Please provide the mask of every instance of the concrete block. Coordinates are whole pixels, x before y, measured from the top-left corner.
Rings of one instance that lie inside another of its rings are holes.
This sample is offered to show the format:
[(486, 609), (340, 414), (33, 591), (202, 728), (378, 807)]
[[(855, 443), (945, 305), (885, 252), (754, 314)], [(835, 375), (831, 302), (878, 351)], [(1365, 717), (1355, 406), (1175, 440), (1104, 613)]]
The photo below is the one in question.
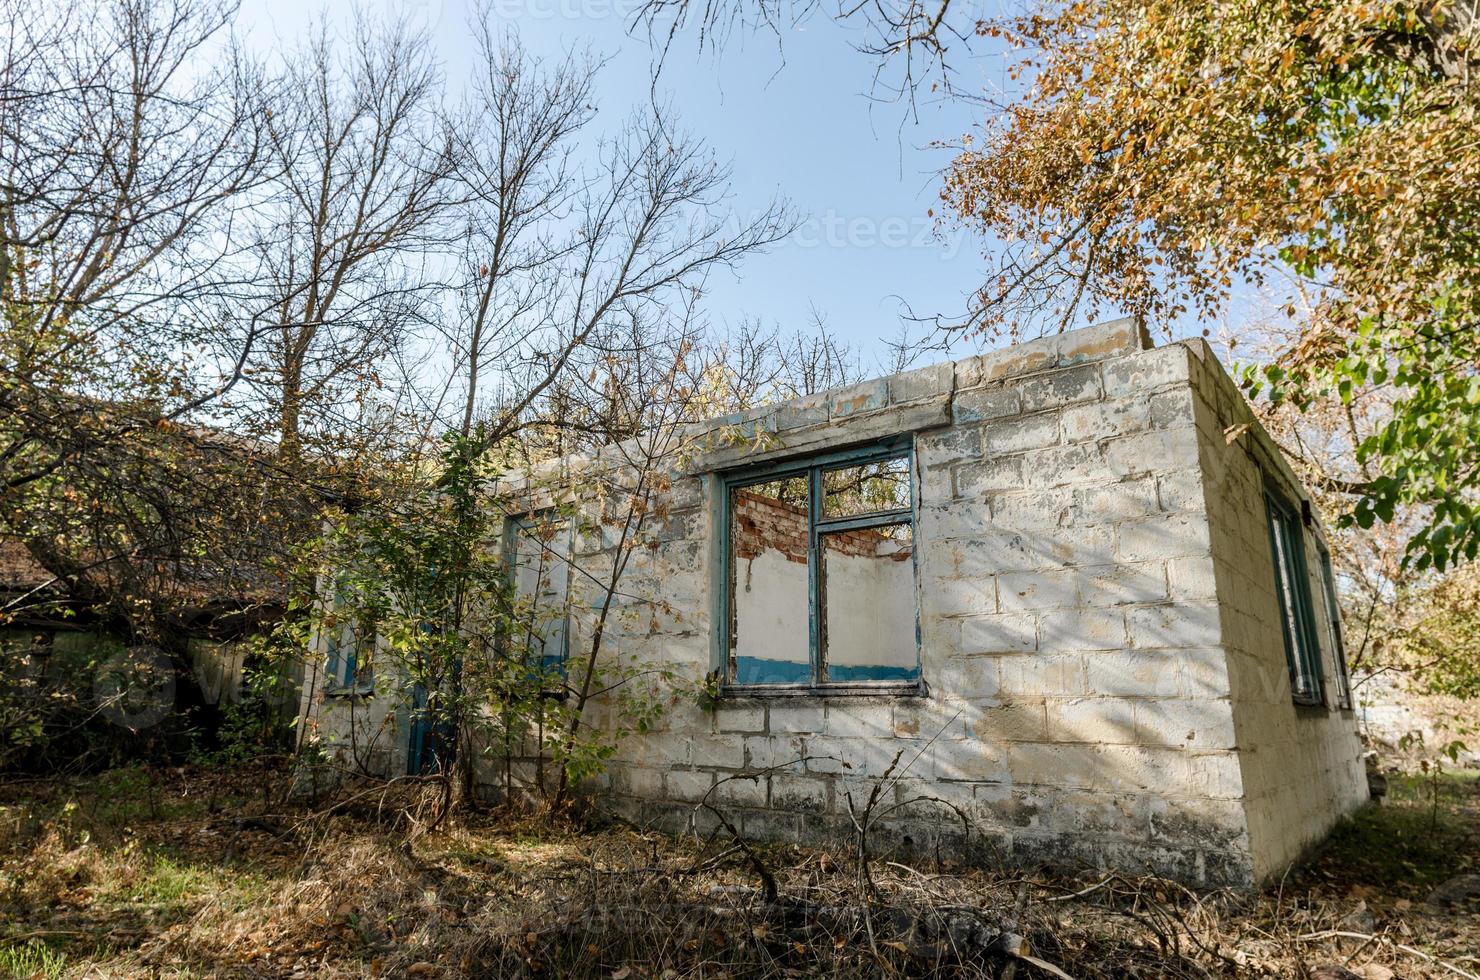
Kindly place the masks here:
[(1052, 821), (1053, 806), (1057, 796), (1054, 792), (1033, 787), (1016, 786), (1008, 782), (994, 782), (973, 786), (972, 810), (980, 816), (982, 823), (1021, 831), (1048, 827)]
[(764, 732), (766, 728), (766, 710), (764, 706), (756, 704), (745, 705), (727, 704), (723, 703), (714, 708), (714, 720), (716, 729), (722, 733), (749, 733)]
[(1171, 559), (1166, 565), (1171, 598), (1177, 601), (1215, 600), (1217, 594), (1215, 566), (1211, 558), (1203, 556)]
[(739, 769), (745, 766), (745, 757), (744, 736), (730, 734), (728, 735), (699, 735), (692, 738), (690, 744), (690, 761), (694, 766), (733, 769)]
[(955, 492), (952, 464), (943, 464), (918, 471), (916, 490), (916, 505), (922, 521), (933, 515), (937, 524), (960, 518), (952, 502)]
[[(1020, 470), (1027, 485), (1035, 487), (1051, 487), (1098, 482), (1115, 475), (1106, 464), (1097, 444), (1079, 443), (1071, 445), (1052, 447), (1030, 454), (1029, 463)], [(1005, 489), (1005, 487), (992, 487), (989, 489)]]
[(1034, 451), (1057, 444), (1059, 440), (1059, 419), (1055, 413), (1042, 413), (1033, 415), (995, 421), (982, 427), (984, 452), (988, 455), (1001, 455), (1025, 451)]
[(1216, 799), (1239, 799), (1243, 794), (1242, 779), (1238, 755), (1232, 752), (1214, 752), (1194, 754), (1189, 760), (1187, 791), (1189, 795), (1200, 795)]
[(1018, 344), (983, 355), (981, 359), (981, 376), (983, 381), (989, 383), (1041, 371), (1055, 366), (1058, 361), (1058, 352), (1051, 337), (1036, 341)]
[(978, 426), (958, 426), (920, 434), (915, 443), (916, 456), (919, 466), (924, 469), (960, 462), (977, 461), (982, 455), (982, 429)]
[(933, 578), (923, 585), (921, 591), (921, 611), (923, 615), (958, 616), (989, 615), (997, 612), (996, 586), (993, 580), (968, 580), (952, 578)]
[[(895, 736), (901, 738), (918, 738), (937, 741), (955, 741), (966, 737), (964, 718), (970, 706), (956, 699), (954, 689), (951, 693), (953, 700), (948, 702), (935, 698), (928, 699), (916, 698), (897, 700), (893, 706), (893, 727)], [(995, 692), (995, 664), (993, 664), (993, 681), (992, 686)], [(973, 693), (959, 696), (977, 697)]]
[(1098, 763), (1095, 785), (1111, 792), (1155, 792), (1177, 795), (1187, 785), (1188, 759), (1184, 749), (1125, 745), (1097, 745), (1092, 748)]
[[(995, 699), (998, 695), (1000, 686), (998, 658), (991, 656), (957, 656), (946, 660), (928, 674), (930, 682), (943, 693), (954, 698), (971, 699)], [(899, 734), (899, 714), (896, 710), (896, 734)]]
[(1135, 603), (1147, 603), (1163, 601), (1168, 597), (1168, 587), (1166, 570), (1164, 562), (1152, 561), (1093, 566), (1078, 569), (1078, 582), (1082, 601), (1086, 606), (1102, 608)]
[(767, 805), (767, 779), (763, 774), (754, 776), (728, 776), (717, 779), (710, 801), (720, 804), (751, 807), (763, 807)]
[(874, 381), (869, 381), (843, 388), (833, 392), (830, 401), (830, 412), (832, 419), (837, 420), (883, 408), (889, 403), (887, 378)]
[(887, 698), (864, 702), (845, 703), (834, 701), (827, 706), (827, 734), (832, 737), (855, 738), (887, 738), (893, 735), (891, 704)]
[(1092, 746), (1076, 744), (1036, 742), (1013, 742), (1008, 745), (1008, 762), (1011, 778), (1015, 784), (1063, 789), (1092, 789), (1104, 779), (1100, 759)]
[(1105, 564), (1113, 561), (1113, 535), (1110, 527), (1078, 527), (1056, 534), (1045, 534), (1041, 530), (1000, 528), (988, 523), (973, 537), (952, 541), (949, 548), (933, 550), (927, 560), (950, 568), (953, 575), (962, 578), (988, 577), (1006, 571), (1062, 568), (1068, 565)]
[(1065, 442), (1095, 441), (1145, 430), (1150, 426), (1150, 407), (1144, 399), (1119, 399), (1068, 406), (1062, 412), (1062, 434)]
[(1045, 651), (1029, 655), (998, 657), (1000, 693), (1005, 698), (1015, 698), (1026, 695), (1037, 696), (1060, 696), (1082, 694), (1087, 692), (1085, 665), (1086, 655), (1076, 651)]
[(954, 386), (957, 391), (978, 387), (983, 383), (982, 358), (978, 355), (957, 360), (954, 365)]
[[(852, 776), (837, 779), (833, 785), (832, 809), (834, 813), (847, 814), (851, 811), (861, 815), (871, 799), (876, 799), (887, 805), (891, 798), (886, 785), (881, 786), (881, 779), (873, 777)], [(880, 791), (878, 796), (874, 795), (876, 789)]]
[(825, 779), (786, 774), (778, 774), (770, 777), (770, 806), (777, 810), (796, 812), (822, 812), (828, 809), (828, 783)]
[(968, 734), (978, 740), (989, 743), (1008, 742), (1041, 742), (1047, 738), (1047, 721), (1045, 701), (1041, 698), (1016, 698), (996, 706), (984, 709), (968, 724)]
[(803, 769), (808, 773), (836, 775), (851, 771), (851, 763), (844, 757), (848, 743), (825, 738), (813, 740), (807, 747), (807, 755)]
[(1135, 723), (1138, 740), (1143, 744), (1182, 745), (1197, 749), (1233, 749), (1236, 743), (1230, 704), (1225, 701), (1146, 700), (1135, 704)]
[(1008, 613), (991, 616), (975, 617), (961, 620), (960, 651), (965, 654), (1026, 653), (1036, 650), (1038, 645), (1036, 616), (1025, 613)]
[(1187, 349), (1178, 343), (1169, 346), (1141, 352), (1107, 361), (1101, 365), (1106, 395), (1113, 397), (1127, 397), (1178, 384), (1186, 384), (1191, 376)]
[(1208, 556), (1211, 551), (1210, 530), (1206, 516), (1193, 514), (1179, 514), (1158, 516), (1120, 523), (1117, 528), (1117, 559), (1126, 562), (1138, 562), (1194, 556)]
[(1147, 477), (1088, 487), (1072, 488), (1072, 500), (1077, 523), (1109, 522), (1142, 517), (1157, 513), (1159, 505), (1154, 478)]
[(1207, 498), (1205, 494), (1202, 475), (1199, 470), (1186, 468), (1186, 462), (1178, 470), (1156, 474), (1157, 493), (1160, 509), (1169, 512), (1205, 512), (1207, 508)]
[(1180, 387), (1153, 394), (1147, 402), (1149, 424), (1155, 428), (1168, 428), (1188, 425), (1194, 422), (1194, 397), (1191, 387)]
[(1088, 688), (1091, 693), (1110, 696), (1151, 697), (1174, 697), (1184, 693), (1177, 660), (1181, 652), (1165, 654), (1141, 651), (1123, 651), (1119, 652), (1100, 652), (1087, 655), (1084, 659)]
[(768, 810), (745, 810), (740, 813), (740, 829), (747, 838), (786, 841), (795, 841), (801, 838), (801, 816), (797, 813)]
[(1045, 651), (1101, 650), (1123, 649), (1129, 646), (1123, 613), (1116, 609), (1057, 609), (1042, 613), (1039, 625), (1040, 648)]
[(1022, 572), (1005, 572), (997, 577), (998, 601), (1005, 612), (1073, 607), (1078, 604), (1077, 574), (1075, 570), (1043, 570)]
[(979, 497), (990, 491), (1020, 489), (1025, 487), (1023, 461), (1021, 457), (1007, 457), (987, 460), (979, 463), (959, 465), (953, 469), (955, 496), (959, 498)]
[(1145, 834), (1150, 830), (1150, 797), (1138, 794), (1109, 794), (1100, 792), (1077, 790), (1057, 794), (1054, 804), (1055, 828), (1063, 832), (1077, 834), (1091, 840), (1119, 837), (1128, 834)]
[(1032, 529), (1066, 527), (1074, 522), (1074, 492), (1068, 488), (1049, 489), (988, 494), (987, 501), (990, 506), (992, 523), (1001, 528)]
[(953, 401), (953, 417), (957, 423), (977, 422), (1018, 415), (1022, 410), (1018, 391), (1012, 387), (995, 386), (957, 391)]
[(1200, 460), (1196, 430), (1190, 427), (1157, 430), (1114, 438), (1102, 444), (1107, 473), (1118, 479), (1198, 467)]
[(1078, 742), (1094, 744), (1136, 744), (1137, 736), (1133, 702), (1113, 697), (1050, 699), (1046, 704), (1048, 738), (1056, 742)]
[(744, 738), (744, 744), (747, 768), (754, 770), (793, 766), (799, 768), (803, 765), (801, 761), (808, 751), (807, 743), (799, 736), (793, 735), (776, 734), (768, 736), (753, 736)]
[(887, 381), (887, 389), (890, 403), (902, 403), (947, 395), (952, 391), (954, 376), (954, 367), (949, 361), (891, 376)]
[(665, 778), (667, 794), (670, 798), (687, 802), (698, 802), (707, 796), (714, 782), (714, 774), (706, 771), (669, 771)]
[(976, 782), (1005, 780), (1009, 775), (1005, 746), (995, 746), (982, 741), (937, 743), (928, 750), (931, 775), (933, 779), (945, 781), (967, 781)]
[(887, 739), (873, 738), (842, 738), (831, 740), (830, 751), (843, 761), (841, 779), (881, 776), (890, 771), (897, 775), (925, 748), (925, 739), (892, 737)]
[(620, 745), (622, 757), (641, 760), (648, 765), (662, 767), (682, 766), (688, 764), (688, 744), (686, 739), (672, 737), (665, 733), (626, 738)]
[(1186, 697), (1197, 700), (1227, 698), (1231, 696), (1228, 665), (1224, 651), (1220, 647), (1200, 650), (1183, 649), (1174, 654), (1179, 671), (1182, 676), (1182, 690)]
[(1144, 328), (1136, 319), (1128, 317), (1064, 332), (1054, 338), (1059, 364), (1068, 365), (1102, 359), (1151, 347), (1150, 339)]
[(624, 773), (627, 790), (633, 795), (650, 799), (660, 798), (664, 795), (663, 782), (664, 770), (656, 769), (624, 767)]
[(1030, 412), (1100, 398), (1102, 390), (1099, 365), (1086, 364), (1032, 376), (1017, 383), (1022, 401), (1024, 411)]
[(1132, 608), (1127, 615), (1132, 644), (1135, 648), (1192, 647), (1217, 646), (1221, 638), (1219, 611), (1216, 605), (1193, 603)]
[(822, 704), (814, 701), (799, 699), (780, 699), (772, 702), (769, 706), (769, 716), (770, 732), (778, 735), (815, 733), (822, 733), (825, 729), (825, 710)]

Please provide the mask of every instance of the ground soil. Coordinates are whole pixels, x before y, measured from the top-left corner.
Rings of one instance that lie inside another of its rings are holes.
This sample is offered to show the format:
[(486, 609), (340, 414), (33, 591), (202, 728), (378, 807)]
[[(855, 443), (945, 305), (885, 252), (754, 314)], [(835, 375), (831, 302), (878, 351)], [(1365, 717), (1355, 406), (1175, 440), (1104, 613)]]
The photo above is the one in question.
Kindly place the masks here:
[[(1389, 800), (1344, 824), (1311, 860), (1259, 895), (1192, 891), (1159, 879), (1066, 870), (1030, 872), (871, 856), (866, 883), (854, 854), (658, 835), (631, 828), (490, 812), (464, 811), (427, 833), (427, 787), (362, 788), (316, 804), (284, 803), (287, 772), (269, 763), (162, 770), (126, 769), (75, 780), (0, 780), (0, 977), (131, 977), (585, 976), (610, 978), (819, 976), (1174, 977), (1474, 977), (1480, 973), (1480, 910), (1460, 875), (1480, 875), (1480, 783), (1471, 776), (1393, 776)], [(1442, 906), (1428, 901), (1445, 884), (1460, 897)], [(765, 877), (775, 880), (776, 898), (768, 901)]]

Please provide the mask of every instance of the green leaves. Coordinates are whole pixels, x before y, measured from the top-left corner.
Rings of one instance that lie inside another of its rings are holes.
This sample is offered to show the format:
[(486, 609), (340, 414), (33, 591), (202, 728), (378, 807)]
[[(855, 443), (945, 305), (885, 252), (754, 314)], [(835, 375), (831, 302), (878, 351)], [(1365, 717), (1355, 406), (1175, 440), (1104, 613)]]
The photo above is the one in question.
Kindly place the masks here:
[(1410, 563), (1443, 568), (1474, 555), (1480, 352), (1480, 175), (1480, 57), (1462, 74), (1440, 72), (1422, 54), (1434, 28), (1409, 2), (1232, 0), (1212, 4), (1183, 0), (1110, 0), (1095, 4), (1059, 3), (1040, 13), (993, 23), (990, 32), (1028, 47), (1033, 81), (1009, 110), (992, 119), (949, 169), (942, 197), (962, 220), (1005, 243), (1000, 271), (987, 277), (971, 326), (1016, 331), (1038, 316), (1057, 329), (1105, 305), (1166, 325), (1190, 312), (1209, 320), (1224, 313), (1233, 280), (1265, 287), (1288, 277), (1297, 281), (1282, 304), (1293, 320), (1298, 298), (1306, 312), (1301, 334), (1275, 363), (1243, 369), (1241, 380), (1250, 396), (1308, 411), (1314, 405), (1382, 405), (1377, 432), (1349, 447), (1371, 484), (1347, 516), (1356, 525), (1416, 520)]
[[(591, 559), (596, 571), (580, 568), (567, 537), (556, 538), (553, 525), (569, 521), (576, 540), (604, 541), (604, 524), (621, 506), (609, 500), (590, 517), (574, 504), (530, 514), (531, 500), (547, 489), (530, 485), (507, 497), (493, 492), (494, 454), (478, 437), (446, 436), (440, 463), (425, 479), (341, 517), (312, 548), (305, 561), (320, 572), (321, 592), (309, 609), (310, 633), (326, 637), (352, 624), (358, 672), (373, 658), (374, 698), (392, 698), (391, 716), (404, 715), (432, 738), (455, 739), (457, 759), (486, 756), (505, 777), (534, 763), (539, 773), (575, 781), (601, 773), (623, 737), (653, 730), (675, 697), (674, 675), (670, 666), (643, 664), (602, 649), (592, 622), (577, 613), (634, 604), (631, 597), (605, 588), (601, 564), (612, 560), (609, 545)], [(573, 584), (548, 607), (529, 592), (544, 594), (541, 586), (518, 588), (519, 554), (502, 540), (516, 522), (527, 539), (557, 552), (563, 539)], [(570, 640), (563, 665), (545, 659), (530, 637), (546, 637), (550, 617), (565, 617)], [(352, 726), (356, 698), (328, 699), (329, 725)], [(452, 745), (437, 745), (438, 760), (450, 755)]]

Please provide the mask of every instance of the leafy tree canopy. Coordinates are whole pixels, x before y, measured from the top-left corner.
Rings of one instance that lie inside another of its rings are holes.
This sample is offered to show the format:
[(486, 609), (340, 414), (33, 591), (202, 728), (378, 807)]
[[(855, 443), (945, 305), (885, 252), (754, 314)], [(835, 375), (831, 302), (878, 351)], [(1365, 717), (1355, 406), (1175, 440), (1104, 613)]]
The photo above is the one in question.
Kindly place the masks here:
[(1410, 543), (1410, 562), (1442, 567), (1479, 550), (1480, 335), (1480, 146), (1476, 96), (1480, 88), (1480, 24), (1473, 3), (1334, 0), (1112, 0), (1057, 4), (1027, 15), (978, 25), (979, 35), (1004, 39), (1024, 51), (1015, 72), (1026, 88), (969, 140), (950, 168), (941, 196), (953, 215), (1004, 242), (997, 268), (975, 298), (966, 328), (988, 332), (1067, 325), (1083, 312), (1108, 305), (1164, 323), (1186, 315), (1213, 318), (1225, 308), (1237, 283), (1291, 276), (1290, 294), (1309, 297), (1304, 330), (1272, 363), (1243, 374), (1250, 391), (1301, 404), (1376, 386), (1390, 389), (1392, 413), (1356, 450), (1372, 478), (1349, 486), (1357, 499), (1347, 518), (1364, 526), (1416, 504), (1428, 517)]

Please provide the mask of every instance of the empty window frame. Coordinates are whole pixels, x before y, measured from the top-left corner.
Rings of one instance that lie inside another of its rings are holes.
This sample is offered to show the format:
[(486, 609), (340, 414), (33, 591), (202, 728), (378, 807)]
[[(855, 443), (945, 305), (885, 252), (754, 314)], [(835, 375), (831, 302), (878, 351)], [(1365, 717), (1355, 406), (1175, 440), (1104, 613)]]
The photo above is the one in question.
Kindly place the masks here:
[(1323, 703), (1321, 660), (1310, 587), (1310, 578), (1305, 553), (1303, 528), (1298, 511), (1273, 490), (1266, 490), (1265, 499), (1277, 597), (1287, 663), (1290, 672), (1293, 700), (1298, 704), (1315, 705)]
[(361, 655), (356, 624), (350, 613), (344, 587), (337, 587), (329, 601), (329, 609), (321, 624), (321, 633), (324, 638), (328, 675), (331, 686), (342, 691), (367, 690), (372, 684), (370, 657)]
[(722, 477), (721, 511), (723, 579), (719, 617), (727, 686), (769, 689), (917, 687), (920, 679), (914, 533), (914, 493), (910, 447), (907, 439)]
[(1351, 686), (1340, 616), (1340, 610), (1329, 551), (1321, 546), (1319, 553), (1327, 618), (1328, 636), (1336, 670), (1337, 694), (1337, 704), (1340, 709), (1347, 710), (1353, 707)]
[(522, 656), (525, 662), (547, 671), (564, 672), (569, 650), (569, 614), (568, 599), (570, 590), (572, 527), (568, 518), (553, 510), (546, 510), (507, 519), (505, 529), (505, 558), (511, 574), (514, 601), (508, 635), (508, 648), (511, 654)]

